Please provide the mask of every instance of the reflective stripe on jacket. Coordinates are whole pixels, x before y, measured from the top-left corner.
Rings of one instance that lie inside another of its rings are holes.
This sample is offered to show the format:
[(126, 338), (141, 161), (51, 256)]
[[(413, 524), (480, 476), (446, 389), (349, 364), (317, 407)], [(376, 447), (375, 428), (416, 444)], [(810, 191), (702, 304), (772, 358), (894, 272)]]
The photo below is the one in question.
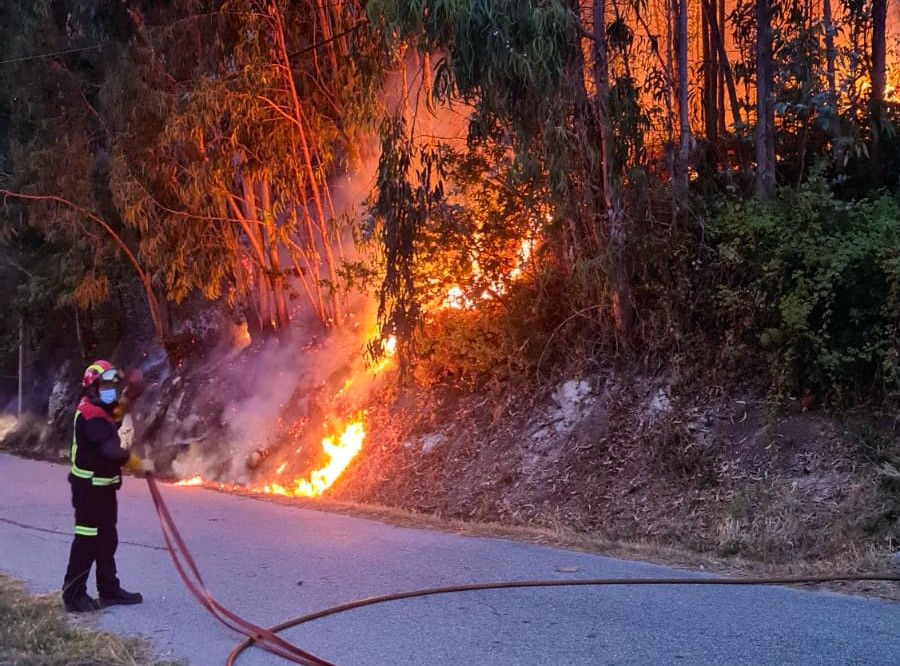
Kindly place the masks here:
[[(127, 460), (128, 452), (120, 448), (117, 432), (118, 424), (108, 412), (84, 398), (78, 405), (73, 424), (73, 435), (70, 453), (72, 476), (89, 482), (94, 486), (117, 486), (121, 484), (121, 466)], [(97, 437), (89, 438), (89, 430), (102, 433), (102, 439)], [(93, 420), (93, 428), (87, 425)]]

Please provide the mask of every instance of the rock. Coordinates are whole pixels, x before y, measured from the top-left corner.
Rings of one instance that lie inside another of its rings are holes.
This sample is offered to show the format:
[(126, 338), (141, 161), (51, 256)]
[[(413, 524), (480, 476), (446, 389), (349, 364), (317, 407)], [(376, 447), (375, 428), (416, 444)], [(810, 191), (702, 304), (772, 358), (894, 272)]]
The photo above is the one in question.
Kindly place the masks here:
[(890, 556), (889, 561), (892, 566), (896, 568), (900, 568), (900, 551), (897, 551)]
[(649, 408), (651, 416), (657, 416), (671, 411), (671, 401), (666, 390), (662, 388), (659, 388), (652, 397), (649, 404)]
[(71, 381), (72, 365), (71, 361), (66, 361), (60, 368), (55, 379), (48, 402), (48, 408), (47, 419), (49, 424), (61, 425), (65, 423), (71, 424), (74, 414), (74, 410), (79, 398), (81, 388), (79, 383)]
[(134, 440), (134, 426), (131, 414), (126, 414), (122, 422), (119, 432), (120, 441), (123, 448), (129, 449), (132, 447)]
[(577, 406), (593, 393), (590, 383), (584, 380), (577, 380), (573, 379), (565, 382), (558, 386), (552, 397), (558, 406), (566, 413), (574, 411)]
[(15, 416), (3, 414), (0, 417), (0, 443), (11, 433), (15, 430), (18, 424), (18, 420)]
[(558, 407), (554, 414), (551, 414), (549, 420), (557, 434), (562, 434), (569, 431), (579, 420), (585, 416), (594, 401), (592, 385), (587, 380), (577, 380), (573, 379), (560, 384), (554, 392), (551, 397)]
[(420, 445), (422, 452), (426, 454), (430, 453), (438, 446), (442, 444), (446, 441), (446, 436), (442, 433), (433, 433), (423, 436), (420, 440)]
[(202, 424), (200, 416), (191, 412), (182, 420), (178, 434), (182, 437), (197, 438), (200, 432)]

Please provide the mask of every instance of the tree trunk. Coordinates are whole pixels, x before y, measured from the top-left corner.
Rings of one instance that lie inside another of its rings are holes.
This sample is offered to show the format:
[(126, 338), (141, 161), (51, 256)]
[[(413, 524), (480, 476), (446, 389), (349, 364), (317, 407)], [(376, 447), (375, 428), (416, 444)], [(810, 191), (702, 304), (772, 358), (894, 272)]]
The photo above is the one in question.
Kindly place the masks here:
[(242, 175), (241, 180), (244, 206), (242, 220), (242, 225), (246, 235), (257, 256), (256, 287), (257, 305), (262, 325), (262, 331), (273, 331), (272, 294), (268, 266), (268, 240), (264, 232), (265, 227), (260, 219), (259, 210), (257, 203), (254, 183), (248, 175)]
[(703, 91), (703, 103), (705, 134), (707, 142), (713, 144), (717, 141), (718, 125), (717, 115), (718, 111), (717, 86), (715, 52), (711, 46), (711, 26), (705, 11), (701, 15)]
[(835, 44), (834, 42), (835, 30), (832, 17), (831, 0), (823, 0), (823, 15), (825, 34), (826, 60), (826, 73), (829, 92), (829, 98), (832, 111), (836, 112), (837, 102), (835, 64)]
[(871, 91), (869, 103), (870, 109), (871, 135), (871, 146), (870, 155), (873, 168), (873, 179), (876, 184), (881, 184), (884, 173), (882, 154), (883, 114), (886, 80), (886, 22), (887, 0), (873, 0), (872, 12), (873, 16)]
[(677, 0), (678, 6), (676, 29), (676, 41), (678, 72), (678, 93), (680, 137), (675, 186), (677, 191), (682, 195), (686, 194), (688, 189), (688, 167), (690, 147), (692, 138), (691, 134), (688, 96), (688, 0)]
[(735, 129), (742, 124), (739, 101), (737, 96), (733, 73), (724, 44), (724, 33), (721, 29), (724, 25), (724, 21), (717, 20), (715, 0), (703, 0), (703, 10), (710, 24), (711, 45), (717, 53), (718, 64), (727, 90)]
[(625, 263), (625, 229), (624, 208), (615, 173), (616, 167), (613, 163), (612, 143), (614, 139), (609, 116), (609, 69), (605, 20), (606, 12), (606, 0), (593, 0), (593, 17), (594, 72), (601, 146), (603, 195), (607, 218), (609, 243), (608, 251), (610, 266), (609, 276), (612, 287), (612, 312), (617, 332), (625, 339), (630, 333), (633, 316), (630, 288), (630, 281)]
[(20, 314), (19, 323), (18, 358), (18, 389), (17, 416), (20, 420), (24, 412), (24, 376), (25, 354), (25, 331), (24, 318)]
[(327, 229), (327, 222), (320, 187), (313, 164), (309, 143), (307, 139), (305, 117), (299, 100), (284, 36), (283, 20), (280, 11), (274, 2), (270, 6), (279, 63), (279, 67), (285, 78), (285, 83), (291, 98), (293, 116), (309, 187), (311, 192), (318, 225), (321, 234), (323, 254), (331, 285), (334, 324), (339, 328), (343, 323), (343, 316), (338, 295), (340, 290), (335, 261)]
[(756, 150), (757, 165), (756, 194), (760, 197), (768, 197), (773, 193), (775, 186), (774, 125), (774, 112), (771, 98), (772, 92), (772, 37), (771, 33), (769, 0), (756, 0), (757, 40), (756, 94), (757, 101)]
[(268, 237), (269, 265), (270, 272), (269, 279), (271, 285), (278, 331), (282, 335), (288, 335), (290, 328), (290, 318), (285, 291), (285, 281), (281, 269), (279, 252), (280, 244), (276, 241), (278, 237), (274, 213), (272, 209), (271, 190), (268, 179), (262, 179), (261, 184), (261, 208)]
[[(723, 64), (720, 51), (724, 51), (724, 48), (717, 48), (716, 43), (717, 38), (721, 42), (721, 36), (718, 26), (723, 26), (725, 23), (725, 0), (719, 0), (719, 8), (718, 23), (715, 21), (710, 21), (710, 35), (711, 45), (716, 55), (717, 100), (718, 106), (717, 118), (718, 122), (718, 128), (720, 136), (725, 136), (727, 130), (725, 116), (725, 68), (730, 67), (726, 59)], [(706, 1), (704, 0), (704, 11), (706, 11)], [(713, 5), (713, 14), (715, 11), (715, 6)]]

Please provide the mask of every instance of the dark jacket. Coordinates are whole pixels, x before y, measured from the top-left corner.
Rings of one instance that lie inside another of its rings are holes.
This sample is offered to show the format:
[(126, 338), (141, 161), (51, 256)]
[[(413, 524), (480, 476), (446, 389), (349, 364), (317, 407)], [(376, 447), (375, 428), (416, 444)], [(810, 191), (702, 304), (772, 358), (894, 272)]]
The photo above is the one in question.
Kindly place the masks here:
[(120, 425), (106, 409), (85, 399), (79, 404), (75, 418), (71, 457), (72, 466), (71, 477), (95, 486), (121, 486), (121, 467), (129, 460), (130, 453), (122, 448), (118, 432)]

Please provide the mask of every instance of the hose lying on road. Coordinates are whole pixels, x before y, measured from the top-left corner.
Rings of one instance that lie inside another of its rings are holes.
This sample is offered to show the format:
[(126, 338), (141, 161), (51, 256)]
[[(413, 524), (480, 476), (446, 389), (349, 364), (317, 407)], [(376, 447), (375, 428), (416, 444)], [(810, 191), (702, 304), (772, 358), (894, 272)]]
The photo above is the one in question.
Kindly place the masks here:
[(334, 666), (328, 662), (289, 643), (272, 632), (248, 622), (223, 606), (213, 597), (206, 587), (201, 574), (177, 529), (152, 475), (148, 475), (146, 478), (155, 509), (158, 515), (166, 547), (180, 576), (188, 589), (199, 602), (217, 619), (232, 630), (242, 634), (266, 650), (289, 661), (306, 666)]
[(225, 625), (247, 638), (228, 655), (226, 666), (232, 666), (243, 651), (254, 645), (294, 663), (319, 666), (334, 666), (330, 662), (294, 646), (278, 636), (278, 632), (323, 618), (363, 607), (399, 600), (454, 593), (517, 588), (597, 586), (674, 585), (721, 585), (738, 586), (761, 585), (780, 585), (853, 581), (887, 581), (900, 582), (900, 574), (883, 573), (867, 574), (847, 573), (813, 576), (738, 578), (616, 578), (556, 580), (503, 581), (449, 586), (398, 593), (357, 600), (286, 621), (269, 629), (265, 629), (248, 622), (222, 606), (209, 592), (195, 563), (178, 531), (152, 476), (146, 478), (159, 517), (167, 549), (182, 579), (189, 590), (210, 613)]

